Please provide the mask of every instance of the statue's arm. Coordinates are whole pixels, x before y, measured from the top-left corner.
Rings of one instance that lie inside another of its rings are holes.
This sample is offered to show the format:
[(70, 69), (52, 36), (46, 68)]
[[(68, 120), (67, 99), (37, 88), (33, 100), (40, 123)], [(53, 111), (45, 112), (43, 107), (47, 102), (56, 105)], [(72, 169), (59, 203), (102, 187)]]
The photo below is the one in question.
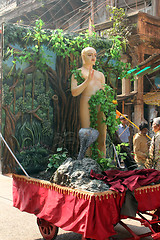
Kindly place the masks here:
[(81, 94), (87, 86), (88, 85), (86, 81), (86, 79), (82, 84), (78, 85), (77, 82), (76, 78), (75, 80), (74, 74), (73, 74), (71, 78), (71, 90), (72, 96), (77, 96)]
[(102, 88), (104, 91), (105, 87), (105, 77), (103, 73), (101, 73), (102, 76), (101, 77)]
[(77, 96), (81, 94), (86, 88), (87, 87), (89, 82), (92, 78), (94, 73), (94, 70), (90, 70), (89, 73), (89, 74), (85, 81), (79, 85), (77, 84), (77, 80), (75, 79), (74, 74), (72, 75), (71, 80), (71, 90), (72, 96)]

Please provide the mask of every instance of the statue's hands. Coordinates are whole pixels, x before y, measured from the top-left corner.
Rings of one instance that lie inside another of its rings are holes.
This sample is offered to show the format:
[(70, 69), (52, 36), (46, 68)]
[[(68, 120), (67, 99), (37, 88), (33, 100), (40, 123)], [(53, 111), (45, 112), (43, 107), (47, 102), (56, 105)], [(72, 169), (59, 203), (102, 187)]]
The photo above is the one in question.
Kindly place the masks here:
[(93, 79), (94, 72), (94, 68), (93, 70), (91, 66), (89, 69), (88, 80), (89, 81)]

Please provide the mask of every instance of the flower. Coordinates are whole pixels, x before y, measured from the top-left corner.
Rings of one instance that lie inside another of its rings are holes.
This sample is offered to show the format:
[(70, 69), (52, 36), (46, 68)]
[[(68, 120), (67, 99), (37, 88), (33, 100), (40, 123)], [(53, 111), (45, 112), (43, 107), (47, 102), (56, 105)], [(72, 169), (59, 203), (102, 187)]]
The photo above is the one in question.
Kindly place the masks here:
[(118, 104), (117, 100), (113, 100), (112, 103), (114, 104)]

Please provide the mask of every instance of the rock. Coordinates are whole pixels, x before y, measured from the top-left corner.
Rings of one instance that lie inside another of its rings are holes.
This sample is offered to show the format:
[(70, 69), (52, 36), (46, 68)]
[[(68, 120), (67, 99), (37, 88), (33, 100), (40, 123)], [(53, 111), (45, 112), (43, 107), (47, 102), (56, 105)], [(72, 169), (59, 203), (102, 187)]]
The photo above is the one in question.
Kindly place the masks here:
[(94, 192), (101, 192), (109, 190), (109, 186), (104, 183), (103, 181), (99, 180), (94, 180), (90, 178), (90, 173), (92, 169), (95, 173), (101, 173), (101, 170), (99, 164), (94, 160), (90, 158), (84, 158), (87, 148), (97, 139), (99, 134), (98, 130), (91, 128), (81, 128), (79, 132), (80, 144), (80, 149), (77, 160), (73, 160), (72, 158), (65, 159), (67, 160), (59, 167), (53, 175), (51, 179), (51, 182), (53, 182), (59, 185), (87, 191)]
[(84, 190), (92, 192), (98, 192), (107, 191), (110, 187), (103, 182), (104, 181), (91, 179), (90, 176), (91, 168), (96, 173), (101, 173), (101, 170), (99, 164), (94, 160), (90, 158), (84, 158), (81, 160), (73, 160), (72, 158), (68, 158), (56, 171), (53, 175), (51, 181), (59, 185), (64, 186), (65, 186), (77, 189)]

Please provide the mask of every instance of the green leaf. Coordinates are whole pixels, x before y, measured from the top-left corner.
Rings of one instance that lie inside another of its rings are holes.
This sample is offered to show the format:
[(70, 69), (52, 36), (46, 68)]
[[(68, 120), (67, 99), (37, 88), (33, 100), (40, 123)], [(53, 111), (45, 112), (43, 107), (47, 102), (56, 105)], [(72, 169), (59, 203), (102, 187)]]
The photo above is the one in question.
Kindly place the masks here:
[(57, 148), (57, 152), (61, 152), (62, 150), (62, 146), (61, 148)]
[(49, 163), (48, 166), (50, 168), (54, 167), (53, 166), (53, 164)]

